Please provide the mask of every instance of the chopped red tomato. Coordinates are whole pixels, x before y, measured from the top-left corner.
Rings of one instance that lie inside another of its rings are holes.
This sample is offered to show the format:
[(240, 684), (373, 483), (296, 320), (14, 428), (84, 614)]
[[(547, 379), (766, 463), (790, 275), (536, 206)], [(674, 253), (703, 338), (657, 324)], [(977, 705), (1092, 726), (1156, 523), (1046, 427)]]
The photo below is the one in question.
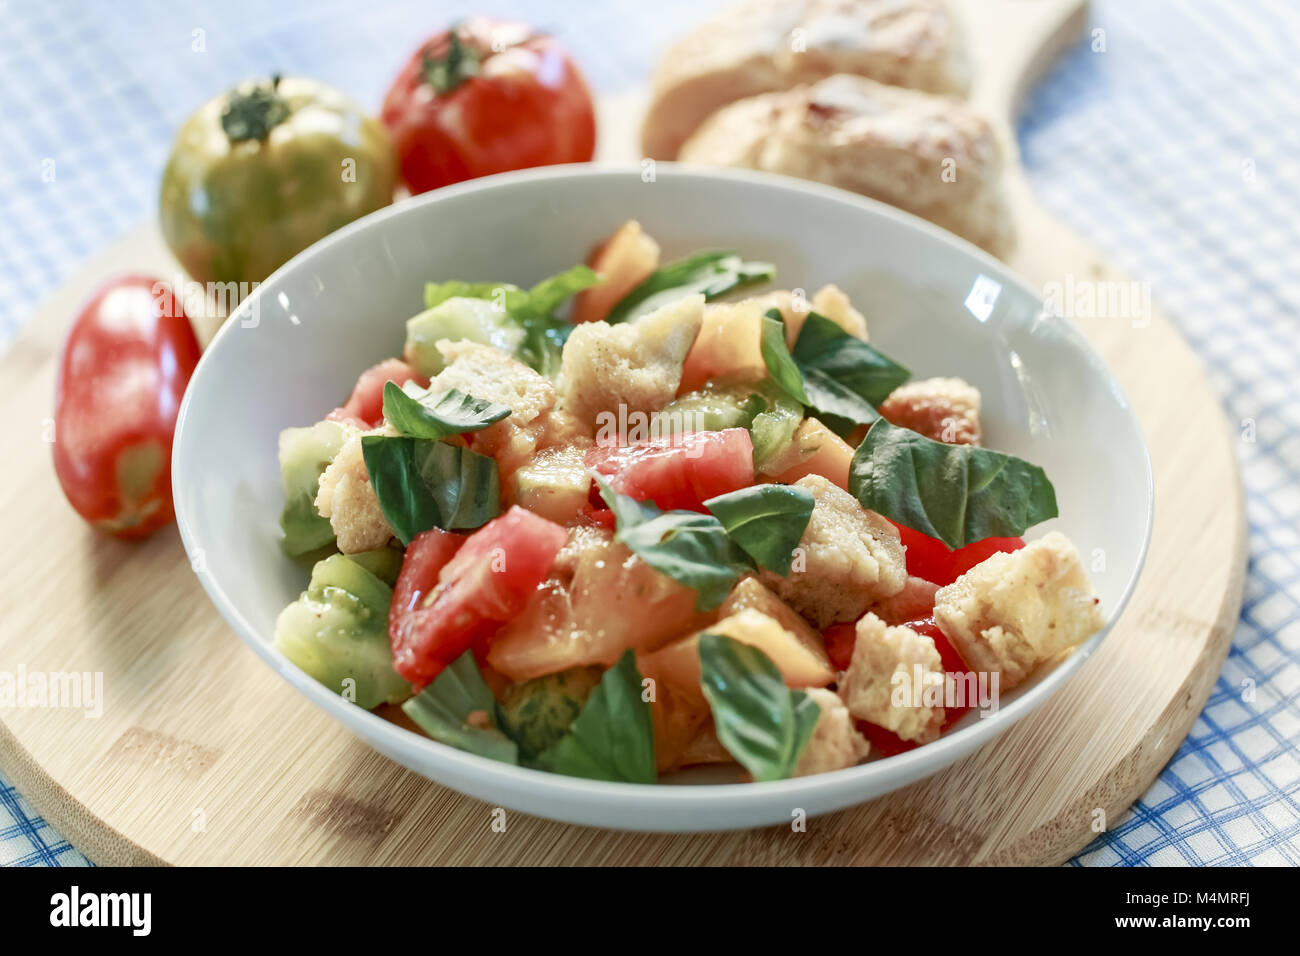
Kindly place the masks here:
[(825, 648), (832, 664), (839, 671), (844, 671), (849, 668), (856, 639), (856, 623), (838, 623), (832, 625), (822, 632)]
[(865, 721), (855, 720), (855, 726), (870, 743), (872, 754), (884, 757), (889, 757), (916, 748), (919, 744), (909, 741), (904, 741), (891, 731)]
[(1025, 541), (1019, 537), (991, 537), (973, 543), (950, 554), (950, 573), (953, 580), (994, 554), (1001, 552), (1012, 552), (1025, 547)]
[(394, 588), (394, 595), (389, 614), (389, 631), (395, 670), (414, 683), (417, 676), (423, 673), (416, 656), (432, 616), (430, 605), (436, 596), (439, 574), (466, 540), (465, 536), (435, 528), (417, 535), (406, 549), (399, 575)]
[(467, 538), (435, 529), (416, 536), (408, 547), (397, 583), (389, 620), (389, 631), (396, 671), (418, 688), (425, 686), (464, 652), (494, 634), (507, 621), (515, 617), (548, 574), (556, 556), (567, 540), (567, 530), (516, 505)]
[[(943, 670), (948, 674), (965, 674), (968, 669), (963, 659), (931, 618), (911, 621), (903, 625), (920, 634), (928, 636), (933, 640), (940, 657)], [(914, 749), (920, 745), (913, 741), (904, 741), (891, 731), (865, 721), (855, 721), (857, 728), (870, 742), (874, 751), (886, 757)], [(945, 732), (971, 708), (968, 704), (960, 707), (946, 707), (941, 733)], [(833, 625), (826, 633), (830, 631), (847, 625)], [(831, 653), (831, 640), (827, 639), (827, 651)]]
[(956, 550), (949, 549), (944, 542), (891, 521), (900, 532), (902, 543), (906, 548), (906, 566), (909, 574), (942, 586), (950, 584), (967, 571), (994, 553), (1015, 551), (1025, 546), (1024, 539), (1017, 537), (990, 537)]
[(606, 477), (615, 491), (642, 501), (652, 501), (661, 508), (705, 511), (702, 502), (709, 498), (754, 485), (753, 446), (749, 432), (742, 428), (730, 428), (720, 431), (702, 431), (670, 436), (625, 446), (597, 446), (586, 452), (586, 465)]
[(903, 626), (907, 627), (919, 634), (929, 636), (933, 641), (940, 656), (943, 669), (949, 673), (965, 672), (967, 668), (963, 659), (937, 625), (931, 616), (923, 619), (906, 622)]
[(368, 429), (378, 424), (382, 417), (383, 389), (390, 380), (400, 386), (413, 379), (424, 388), (429, 382), (403, 361), (391, 357), (369, 368), (361, 374), (347, 402), (326, 417), (333, 420)]

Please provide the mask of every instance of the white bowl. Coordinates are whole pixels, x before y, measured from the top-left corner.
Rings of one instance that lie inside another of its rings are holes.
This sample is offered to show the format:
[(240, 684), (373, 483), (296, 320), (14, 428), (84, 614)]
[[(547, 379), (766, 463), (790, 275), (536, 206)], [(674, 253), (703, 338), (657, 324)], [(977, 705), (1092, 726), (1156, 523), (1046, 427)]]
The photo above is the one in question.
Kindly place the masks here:
[(344, 399), (360, 371), (403, 347), (404, 320), (421, 309), (423, 285), (431, 279), (502, 280), (525, 286), (582, 260), (592, 245), (625, 219), (636, 218), (673, 256), (706, 247), (724, 247), (777, 264), (777, 287), (809, 290), (836, 282), (868, 317), (872, 342), (922, 376), (955, 374), (975, 384), (983, 394), (986, 444), (1041, 464), (1055, 484), (1062, 517), (1030, 533), (1059, 528), (1074, 540), (1087, 562), (1104, 555), (1104, 571), (1091, 574), (1112, 625), (1137, 581), (1150, 533), (1152, 475), (1143, 436), (1124, 394), (1102, 361), (1069, 322), (1045, 315), (1038, 295), (996, 260), (935, 226), (890, 207), (837, 190), (765, 174), (688, 169), (659, 163), (655, 182), (643, 182), (640, 168), (557, 167), (498, 176), (443, 189), (377, 212), (321, 240), (280, 269), (239, 307), (202, 356), (180, 411), (173, 460), (176, 515), (188, 554), (203, 553), (201, 583), (232, 627), (255, 652), (300, 692), (384, 754), (432, 780), (500, 806), (564, 821), (632, 830), (712, 830), (789, 822), (795, 807), (814, 815), (856, 804), (932, 774), (990, 740), (1057, 691), (1103, 640), (1099, 632), (1061, 664), (1005, 696), (995, 717), (979, 719), (973, 714), (938, 741), (901, 755), (837, 772), (770, 783), (639, 785), (592, 781), (510, 766), (446, 747), (352, 705), (298, 670), (271, 644), (275, 618), (305, 587), (306, 575), (278, 548), (281, 495), (276, 449), (281, 428), (313, 423)]

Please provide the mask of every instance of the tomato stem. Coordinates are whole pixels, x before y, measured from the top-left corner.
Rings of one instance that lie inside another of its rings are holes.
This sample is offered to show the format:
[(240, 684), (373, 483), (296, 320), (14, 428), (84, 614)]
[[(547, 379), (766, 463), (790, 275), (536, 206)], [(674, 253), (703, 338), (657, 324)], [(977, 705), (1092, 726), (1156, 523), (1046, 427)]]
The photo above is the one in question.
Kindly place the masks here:
[(438, 94), (447, 94), (455, 90), (467, 80), (477, 75), (479, 71), (480, 55), (475, 47), (463, 43), (459, 37), (460, 24), (454, 24), (449, 30), (447, 52), (441, 57), (434, 56), (426, 51), (423, 58), (422, 71), (426, 80)]
[(232, 144), (252, 140), (263, 141), (268, 137), (271, 130), (288, 118), (290, 111), (288, 102), (277, 93), (281, 75), (274, 74), (269, 88), (258, 85), (247, 92), (233, 91), (221, 115), (221, 126)]

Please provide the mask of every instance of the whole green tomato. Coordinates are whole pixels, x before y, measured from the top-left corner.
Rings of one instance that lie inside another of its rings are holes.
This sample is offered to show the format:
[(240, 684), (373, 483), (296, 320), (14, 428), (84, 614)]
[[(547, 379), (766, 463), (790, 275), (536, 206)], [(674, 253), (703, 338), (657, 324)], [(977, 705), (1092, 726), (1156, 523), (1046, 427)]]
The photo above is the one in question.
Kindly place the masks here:
[(180, 129), (163, 177), (160, 201), (161, 229), (169, 247), (193, 278), (201, 282), (259, 283), (292, 256), (334, 230), (391, 202), (396, 179), (395, 156), (385, 127), (334, 88), (309, 79), (277, 76), (267, 81), (250, 81), (205, 103)]

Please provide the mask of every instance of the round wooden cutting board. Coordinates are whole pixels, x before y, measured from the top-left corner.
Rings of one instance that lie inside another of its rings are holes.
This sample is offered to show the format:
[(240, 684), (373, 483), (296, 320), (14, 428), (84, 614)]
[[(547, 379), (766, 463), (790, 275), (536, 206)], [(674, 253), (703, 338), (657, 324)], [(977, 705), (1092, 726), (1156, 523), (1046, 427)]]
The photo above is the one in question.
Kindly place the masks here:
[[(807, 822), (806, 833), (783, 828), (704, 834), (641, 834), (588, 829), (508, 812), (505, 832), (493, 827), (493, 807), (433, 784), (369, 749), (278, 679), (233, 635), (203, 594), (173, 527), (138, 545), (99, 538), (74, 515), (59, 492), (47, 443), (57, 349), (71, 317), (99, 280), (132, 269), (170, 276), (179, 273), (151, 225), (141, 227), (90, 263), (51, 298), (0, 362), (0, 417), (10, 444), (0, 483), (5, 542), (4, 576), (12, 597), (0, 620), (0, 670), (102, 672), (103, 714), (30, 707), (0, 709), (0, 764), (37, 811), (96, 863), (257, 864), (826, 864), (1055, 864), (1087, 845), (1102, 820), (1115, 824), (1170, 758), (1203, 707), (1225, 657), (1240, 607), (1245, 561), (1245, 524), (1233, 433), (1193, 354), (1163, 316), (1079, 322), (1118, 375), (1146, 431), (1155, 471), (1156, 509), (1151, 549), (1139, 587), (1115, 630), (1059, 694), (986, 747), (935, 777), (866, 804)], [(991, 115), (1008, 121), (1024, 89), (1083, 28), (1084, 0), (974, 0), (965, 6), (979, 81), (974, 97)], [(1034, 203), (1008, 136), (1009, 186), (1022, 251), (1010, 262), (1033, 283), (1097, 280), (1126, 281)], [(636, 100), (627, 98), (604, 103), (602, 158), (627, 158), (635, 151)]]

